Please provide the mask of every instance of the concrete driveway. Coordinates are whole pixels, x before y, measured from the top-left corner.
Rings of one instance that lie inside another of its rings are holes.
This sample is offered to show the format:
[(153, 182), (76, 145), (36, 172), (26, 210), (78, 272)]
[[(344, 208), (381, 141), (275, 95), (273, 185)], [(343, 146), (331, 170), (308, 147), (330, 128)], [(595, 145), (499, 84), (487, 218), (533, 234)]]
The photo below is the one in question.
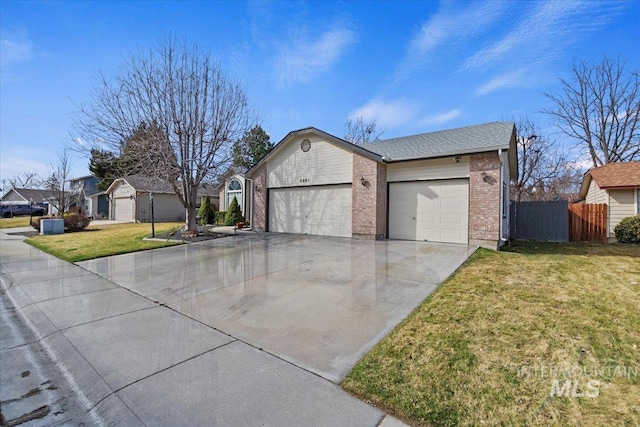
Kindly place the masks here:
[[(126, 300), (130, 304), (144, 304), (150, 300), (166, 306), (255, 348), (269, 353), (336, 383), (340, 382), (358, 360), (406, 316), (446, 278), (458, 268), (475, 249), (467, 246), (403, 241), (369, 241), (266, 233), (218, 240), (105, 258), (79, 263), (82, 267), (140, 295), (140, 301)], [(96, 309), (122, 311), (116, 289), (95, 305)], [(147, 322), (150, 328), (163, 326), (139, 314), (135, 322)], [(96, 340), (108, 340), (112, 331), (96, 330)], [(124, 327), (114, 320), (113, 328)]]
[(247, 235), (90, 261), (77, 265), (69, 264), (23, 243), (24, 236), (12, 236), (0, 230), (0, 409), (8, 424), (28, 421), (30, 425), (94, 425), (241, 426), (248, 425), (397, 427), (402, 423), (352, 396), (333, 383), (341, 380), (352, 365), (405, 316), (473, 251), (465, 246), (404, 242), (373, 242), (285, 235)]

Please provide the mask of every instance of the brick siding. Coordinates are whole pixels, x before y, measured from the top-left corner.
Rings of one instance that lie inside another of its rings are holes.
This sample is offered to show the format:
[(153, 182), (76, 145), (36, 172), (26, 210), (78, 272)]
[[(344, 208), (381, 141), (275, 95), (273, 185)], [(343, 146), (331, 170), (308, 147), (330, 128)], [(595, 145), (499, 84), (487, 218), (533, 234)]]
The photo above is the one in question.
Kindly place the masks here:
[(253, 222), (252, 226), (254, 230), (263, 231), (267, 230), (267, 194), (268, 192), (266, 183), (267, 181), (266, 177), (267, 171), (267, 164), (266, 162), (253, 172), (251, 177), (253, 180), (254, 187), (253, 198), (254, 196), (253, 205), (254, 212), (253, 215)]
[[(353, 152), (352, 211), (352, 234), (354, 238), (379, 239), (386, 238), (387, 187), (386, 176), (386, 166)], [(363, 176), (367, 184), (363, 186), (361, 180)]]
[(484, 240), (489, 240), (497, 243), (500, 238), (500, 190), (501, 186), (500, 177), (500, 161), (497, 153), (473, 154), (470, 159), (469, 217), (469, 239)]

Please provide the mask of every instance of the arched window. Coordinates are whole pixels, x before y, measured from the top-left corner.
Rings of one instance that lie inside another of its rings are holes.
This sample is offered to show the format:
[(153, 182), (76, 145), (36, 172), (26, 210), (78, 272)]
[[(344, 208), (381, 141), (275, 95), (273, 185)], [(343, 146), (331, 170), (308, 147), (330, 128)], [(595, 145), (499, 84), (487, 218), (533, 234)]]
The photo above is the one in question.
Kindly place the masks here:
[(241, 210), (244, 214), (243, 200), (242, 193), (242, 186), (239, 180), (234, 178), (227, 184), (226, 204), (227, 211), (233, 198), (236, 198), (237, 202)]

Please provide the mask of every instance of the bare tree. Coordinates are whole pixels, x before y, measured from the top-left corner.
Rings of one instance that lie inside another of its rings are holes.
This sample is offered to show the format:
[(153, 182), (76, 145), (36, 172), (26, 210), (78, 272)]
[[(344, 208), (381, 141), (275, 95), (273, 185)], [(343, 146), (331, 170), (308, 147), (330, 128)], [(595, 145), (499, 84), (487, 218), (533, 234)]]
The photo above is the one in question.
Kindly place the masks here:
[(81, 106), (73, 129), (78, 136), (95, 147), (103, 146), (118, 154), (122, 143), (135, 134), (141, 123), (150, 124), (141, 135), (145, 137), (132, 141), (139, 161), (148, 176), (159, 178), (169, 182), (185, 209), (187, 229), (195, 229), (197, 192), (204, 179), (220, 175), (231, 163), (233, 146), (251, 127), (255, 118), (243, 88), (225, 75), (209, 54), (201, 51), (196, 45), (179, 44), (174, 38), (161, 41), (155, 48), (133, 54), (123, 63), (119, 72), (110, 80), (102, 76), (89, 103)]
[(516, 125), (518, 158), (518, 179), (512, 184), (512, 198), (518, 201), (547, 200), (562, 198), (565, 190), (572, 191), (568, 188), (564, 188), (561, 184), (570, 185), (569, 176), (574, 176), (573, 170), (564, 153), (551, 141), (542, 135), (537, 125), (528, 118), (521, 118)]
[(7, 180), (12, 188), (35, 188), (39, 187), (42, 183), (42, 179), (37, 173), (31, 172), (23, 172)]
[(372, 119), (365, 122), (363, 116), (359, 116), (354, 119), (348, 119), (345, 125), (345, 134), (344, 139), (354, 144), (359, 145), (374, 141), (379, 140), (381, 135), (384, 133), (384, 130), (380, 131), (377, 130), (377, 119)]
[(572, 69), (573, 75), (570, 81), (561, 79), (560, 95), (549, 94), (545, 95), (555, 104), (553, 108), (544, 111), (555, 118), (560, 129), (568, 136), (575, 139), (585, 155), (588, 155), (595, 167), (608, 163), (629, 161), (640, 158), (640, 75), (638, 70), (625, 71), (625, 63), (604, 57), (600, 63), (575, 62)]
[(57, 211), (60, 216), (64, 216), (64, 214), (69, 208), (71, 204), (72, 194), (68, 188), (67, 183), (70, 178), (71, 164), (71, 156), (67, 149), (57, 155), (57, 160), (52, 162), (49, 167), (48, 177), (43, 184), (44, 188), (45, 197), (48, 201)]

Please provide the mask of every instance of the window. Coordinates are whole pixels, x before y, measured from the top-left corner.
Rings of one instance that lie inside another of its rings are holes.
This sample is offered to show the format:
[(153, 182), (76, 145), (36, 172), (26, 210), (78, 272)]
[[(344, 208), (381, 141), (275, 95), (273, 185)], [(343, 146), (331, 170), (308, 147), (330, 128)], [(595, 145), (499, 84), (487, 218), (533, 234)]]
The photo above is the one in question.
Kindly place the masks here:
[(239, 180), (234, 178), (229, 183), (227, 186), (226, 204), (227, 211), (233, 198), (235, 198), (242, 212), (244, 212), (243, 203), (242, 190), (242, 186)]

